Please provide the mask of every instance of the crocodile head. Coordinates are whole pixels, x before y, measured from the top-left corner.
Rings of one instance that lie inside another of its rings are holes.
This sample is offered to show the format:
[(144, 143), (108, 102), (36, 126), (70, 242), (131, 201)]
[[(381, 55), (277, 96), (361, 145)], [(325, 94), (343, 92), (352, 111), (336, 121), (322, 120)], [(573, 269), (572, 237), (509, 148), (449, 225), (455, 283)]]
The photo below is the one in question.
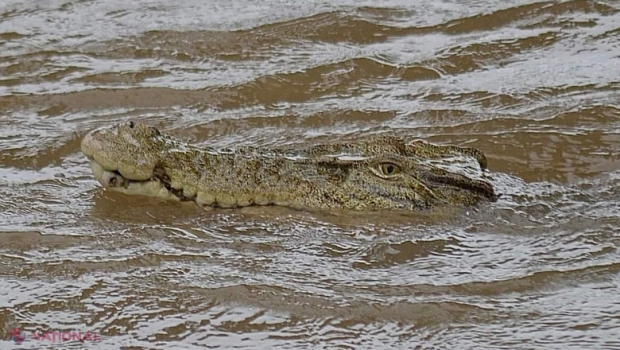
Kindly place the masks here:
[(85, 136), (81, 144), (82, 152), (89, 158), (94, 176), (104, 187), (130, 194), (141, 194), (179, 200), (190, 200), (204, 206), (230, 207), (271, 204), (313, 208), (366, 210), (397, 209), (415, 210), (443, 205), (473, 205), (481, 201), (494, 201), (498, 198), (491, 184), (423, 162), (427, 158), (440, 158), (449, 154), (460, 153), (474, 156), (483, 167), (487, 161), (479, 150), (474, 149), (418, 143), (405, 144), (401, 139), (393, 137), (374, 138), (358, 142), (325, 144), (302, 149), (288, 149), (243, 147), (236, 149), (219, 150), (188, 145), (179, 140), (161, 133), (156, 128), (135, 122), (128, 122), (93, 130)]

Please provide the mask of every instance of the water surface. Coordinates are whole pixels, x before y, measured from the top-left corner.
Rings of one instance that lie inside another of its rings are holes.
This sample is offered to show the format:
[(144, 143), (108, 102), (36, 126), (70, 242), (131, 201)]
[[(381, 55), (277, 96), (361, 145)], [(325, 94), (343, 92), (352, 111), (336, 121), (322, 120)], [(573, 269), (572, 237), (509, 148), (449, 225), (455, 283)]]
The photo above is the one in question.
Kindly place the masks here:
[[(192, 349), (215, 348), (260, 349), (620, 349), (620, 7), (616, 1), (403, 1), (149, 1), (4, 1), (0, 6), (0, 322), (1, 349)], [(490, 178), (502, 196), (498, 203), (443, 216), (342, 216), (269, 208), (205, 212), (193, 206), (103, 192), (91, 175), (87, 160), (79, 151), (80, 138), (95, 127), (133, 119), (145, 121), (193, 143), (212, 146), (296, 145), (385, 134), (481, 148), (489, 159)], [(32, 340), (32, 331), (96, 331), (102, 340), (83, 343)], [(7, 339), (13, 328), (20, 326), (28, 338), (20, 346)]]

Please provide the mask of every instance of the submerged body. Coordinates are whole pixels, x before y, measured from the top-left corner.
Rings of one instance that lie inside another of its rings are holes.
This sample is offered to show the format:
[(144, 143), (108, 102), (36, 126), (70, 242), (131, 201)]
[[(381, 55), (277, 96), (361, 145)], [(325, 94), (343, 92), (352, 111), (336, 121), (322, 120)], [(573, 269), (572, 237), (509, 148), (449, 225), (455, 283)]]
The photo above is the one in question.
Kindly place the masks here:
[(402, 139), (394, 137), (381, 137), (359, 142), (324, 144), (301, 149), (287, 149), (244, 147), (233, 149), (202, 148), (189, 145), (173, 137), (161, 134), (157, 129), (140, 123), (130, 122), (94, 130), (85, 136), (81, 145), (82, 151), (90, 160), (94, 176), (104, 187), (130, 194), (140, 194), (185, 201), (194, 201), (197, 205), (227, 208), (242, 207), (252, 205), (278, 205), (300, 208), (362, 210), (372, 211), (386, 209), (421, 210), (444, 205), (473, 205), (481, 201), (495, 201), (497, 197), (490, 183), (445, 170), (421, 161), (459, 155), (471, 156), (476, 159), (482, 168), (486, 168), (486, 158), (478, 149), (435, 145), (423, 142), (405, 143)]

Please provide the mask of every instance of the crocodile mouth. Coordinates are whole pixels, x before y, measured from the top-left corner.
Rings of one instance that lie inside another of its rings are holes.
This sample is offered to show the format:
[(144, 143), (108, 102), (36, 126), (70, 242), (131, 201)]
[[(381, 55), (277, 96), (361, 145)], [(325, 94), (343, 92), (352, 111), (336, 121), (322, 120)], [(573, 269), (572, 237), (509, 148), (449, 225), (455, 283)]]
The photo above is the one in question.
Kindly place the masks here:
[[(111, 161), (105, 157), (101, 157), (106, 144), (102, 140), (107, 136), (119, 133), (113, 128), (107, 127), (94, 130), (88, 133), (81, 142), (81, 149), (83, 154), (88, 158), (92, 172), (95, 178), (104, 188), (126, 194), (134, 194), (181, 201), (189, 201), (195, 199), (186, 197), (181, 190), (174, 189), (171, 185), (170, 179), (162, 168), (155, 167), (154, 169), (150, 170), (144, 167), (137, 168), (135, 165), (140, 164), (138, 159), (134, 165), (127, 166), (122, 166), (115, 161)], [(136, 143), (137, 141), (129, 135), (124, 135), (126, 143)]]
[(134, 180), (126, 178), (117, 170), (108, 170), (92, 158), (89, 158), (91, 170), (95, 178), (104, 188), (119, 192), (126, 194), (136, 195), (143, 195), (165, 199), (181, 201), (191, 201), (195, 198), (186, 197), (181, 190), (174, 189), (170, 184), (170, 179), (162, 169), (155, 169), (149, 179), (145, 180)]

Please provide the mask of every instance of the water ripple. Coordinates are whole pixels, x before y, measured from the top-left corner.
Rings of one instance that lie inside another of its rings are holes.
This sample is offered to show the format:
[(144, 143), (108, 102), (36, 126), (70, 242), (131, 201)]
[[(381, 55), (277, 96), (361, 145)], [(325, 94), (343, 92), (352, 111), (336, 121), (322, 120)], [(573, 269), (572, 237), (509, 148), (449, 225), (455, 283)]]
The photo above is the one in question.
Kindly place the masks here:
[[(560, 349), (617, 348), (620, 227), (620, 120), (617, 40), (619, 9), (616, 3), (586, 0), (548, 1), (523, 0), (458, 2), (421, 0), (414, 6), (401, 0), (306, 2), (288, 0), (263, 2), (61, 1), (29, 3), (10, 0), (0, 4), (0, 300), (0, 328), (6, 336), (13, 330), (98, 332), (102, 340), (88, 343), (45, 344), (30, 338), (20, 348), (164, 349), (241, 348), (367, 348)], [(486, 176), (503, 196), (497, 203), (461, 210), (412, 215), (303, 212), (277, 207), (205, 211), (193, 205), (120, 195), (102, 190), (93, 179), (86, 159), (79, 152), (79, 141), (89, 129), (137, 118), (196, 144), (227, 147), (240, 145), (295, 146), (381, 134), (482, 148), (490, 161)], [(18, 347), (4, 337), (0, 348)]]

